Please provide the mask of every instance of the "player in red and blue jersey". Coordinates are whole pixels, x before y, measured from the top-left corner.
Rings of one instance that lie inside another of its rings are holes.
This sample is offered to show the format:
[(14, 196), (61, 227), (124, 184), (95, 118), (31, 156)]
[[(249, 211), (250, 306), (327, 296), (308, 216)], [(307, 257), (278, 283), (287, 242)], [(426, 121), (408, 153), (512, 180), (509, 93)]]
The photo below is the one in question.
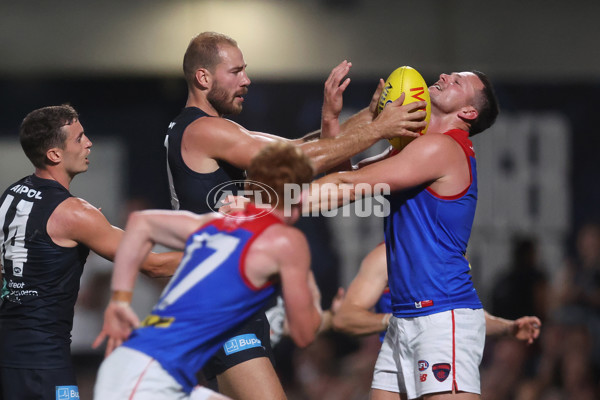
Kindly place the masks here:
[[(310, 255), (306, 238), (299, 230), (291, 226), (300, 215), (297, 204), (286, 212), (284, 205), (284, 184), (291, 183), (299, 185), (309, 182), (313, 173), (310, 162), (301, 150), (290, 144), (276, 143), (262, 149), (253, 161), (248, 171), (249, 179), (260, 182), (260, 187), (247, 182), (246, 189), (256, 191), (266, 186), (272, 188), (277, 195), (266, 201), (262, 198), (263, 207), (250, 205), (243, 211), (224, 216), (217, 213), (199, 215), (180, 211), (149, 211), (133, 214), (128, 223), (123, 243), (117, 255), (112, 283), (113, 297), (106, 311), (104, 327), (98, 341), (109, 335), (108, 353), (135, 328), (128, 340), (105, 360), (99, 372), (95, 390), (95, 398), (126, 399), (136, 396), (146, 399), (181, 399), (190, 396), (195, 385), (195, 374), (221, 347), (226, 354), (245, 348), (260, 346), (260, 341), (251, 334), (229, 340), (232, 333), (242, 325), (274, 295), (276, 285), (281, 285), (286, 310), (290, 336), (300, 346), (305, 346), (313, 340), (321, 321), (318, 290), (310, 271)], [(139, 263), (145, 258), (153, 243), (160, 243), (173, 248), (185, 248), (184, 258), (151, 314), (140, 326), (129, 305)], [(215, 399), (223, 397), (205, 388), (196, 388), (192, 398)]]
[(339, 185), (338, 204), (342, 204), (344, 199), (354, 200), (356, 184), (387, 184), (392, 194), (388, 196), (390, 211), (384, 222), (389, 284), (392, 297), (393, 316), (377, 363), (373, 385), (372, 399), (377, 400), (402, 397), (417, 398), (426, 395), (433, 400), (451, 392), (456, 399), (477, 399), (480, 392), (479, 364), (482, 356), (485, 332), (485, 319), (481, 304), (472, 283), (468, 263), (464, 257), (475, 212), (477, 197), (477, 179), (475, 157), (469, 137), (486, 129), (493, 124), (498, 113), (497, 101), (490, 82), (480, 71), (441, 74), (439, 80), (430, 87), (431, 117), (427, 133), (414, 140), (398, 153), (354, 171), (328, 175), (318, 180), (319, 184), (333, 183)]

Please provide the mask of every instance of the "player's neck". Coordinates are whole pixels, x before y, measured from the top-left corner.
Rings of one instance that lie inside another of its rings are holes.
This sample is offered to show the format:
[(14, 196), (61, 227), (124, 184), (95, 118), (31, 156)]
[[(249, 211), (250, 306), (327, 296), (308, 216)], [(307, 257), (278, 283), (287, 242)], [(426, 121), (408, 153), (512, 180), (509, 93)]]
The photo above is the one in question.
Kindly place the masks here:
[(188, 97), (186, 103), (186, 107), (196, 107), (200, 109), (209, 115), (222, 117), (214, 108), (210, 103), (202, 92), (198, 92), (190, 91), (188, 93)]
[(43, 179), (53, 180), (56, 181), (68, 190), (71, 182), (73, 178), (63, 170), (51, 167), (46, 169), (36, 168), (35, 171), (35, 175)]
[(456, 116), (458, 115), (451, 114), (432, 114), (427, 130), (427, 132), (432, 133), (444, 133), (454, 129), (460, 129), (468, 132), (469, 126), (466, 122)]

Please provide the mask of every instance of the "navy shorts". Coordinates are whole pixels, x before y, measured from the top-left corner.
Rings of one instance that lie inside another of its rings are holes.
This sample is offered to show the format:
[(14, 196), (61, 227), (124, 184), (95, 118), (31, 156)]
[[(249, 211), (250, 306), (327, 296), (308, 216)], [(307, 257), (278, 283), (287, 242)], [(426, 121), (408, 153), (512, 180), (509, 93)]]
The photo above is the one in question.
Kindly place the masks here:
[(211, 380), (231, 367), (252, 359), (262, 357), (268, 357), (273, 364), (274, 360), (270, 341), (270, 326), (264, 311), (260, 311), (252, 317), (229, 339), (226, 342), (205, 365), (201, 371), (206, 379)]
[(72, 400), (79, 399), (79, 391), (77, 385), (75, 376), (72, 368), (40, 369), (12, 368), (8, 367), (0, 367), (0, 400)]

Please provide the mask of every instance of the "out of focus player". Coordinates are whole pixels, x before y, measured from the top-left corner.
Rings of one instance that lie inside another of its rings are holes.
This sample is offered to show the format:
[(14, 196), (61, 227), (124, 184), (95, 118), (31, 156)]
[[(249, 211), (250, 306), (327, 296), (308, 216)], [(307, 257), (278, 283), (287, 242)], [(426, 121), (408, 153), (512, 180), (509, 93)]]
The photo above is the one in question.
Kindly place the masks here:
[[(104, 328), (97, 342), (107, 335), (116, 341), (125, 340), (133, 328), (131, 336), (104, 361), (99, 372), (95, 390), (95, 398), (117, 400), (134, 398), (153, 399), (214, 399), (223, 397), (205, 388), (196, 388), (196, 373), (224, 344), (226, 353), (234, 352), (240, 347), (258, 347), (262, 344), (255, 335), (247, 334), (233, 342), (227, 340), (275, 295), (277, 284), (281, 285), (286, 310), (289, 333), (298, 346), (306, 346), (313, 340), (321, 322), (320, 297), (310, 269), (310, 254), (307, 241), (302, 232), (291, 226), (300, 215), (299, 207), (295, 206), (286, 214), (284, 206), (284, 184), (306, 184), (313, 176), (312, 167), (307, 157), (295, 146), (280, 142), (264, 147), (253, 160), (248, 171), (247, 189), (255, 192), (266, 186), (272, 188), (277, 195), (270, 198), (261, 197), (262, 207), (250, 204), (242, 211), (224, 216), (218, 212), (200, 215), (179, 211), (147, 211), (133, 214), (128, 223), (122, 245), (118, 251), (112, 283), (113, 297), (106, 310)], [(139, 328), (137, 318), (129, 306), (138, 267), (154, 243), (186, 250), (181, 264), (150, 315)], [(260, 380), (253, 383), (258, 386), (262, 384)]]

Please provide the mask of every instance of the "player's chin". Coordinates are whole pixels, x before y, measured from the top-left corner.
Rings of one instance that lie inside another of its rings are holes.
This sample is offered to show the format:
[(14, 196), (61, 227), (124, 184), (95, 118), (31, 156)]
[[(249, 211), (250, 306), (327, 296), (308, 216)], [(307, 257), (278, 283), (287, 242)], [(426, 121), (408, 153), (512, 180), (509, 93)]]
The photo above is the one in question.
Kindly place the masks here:
[(237, 102), (237, 101), (233, 103), (228, 114), (232, 115), (236, 115), (242, 112), (243, 106), (241, 102)]

